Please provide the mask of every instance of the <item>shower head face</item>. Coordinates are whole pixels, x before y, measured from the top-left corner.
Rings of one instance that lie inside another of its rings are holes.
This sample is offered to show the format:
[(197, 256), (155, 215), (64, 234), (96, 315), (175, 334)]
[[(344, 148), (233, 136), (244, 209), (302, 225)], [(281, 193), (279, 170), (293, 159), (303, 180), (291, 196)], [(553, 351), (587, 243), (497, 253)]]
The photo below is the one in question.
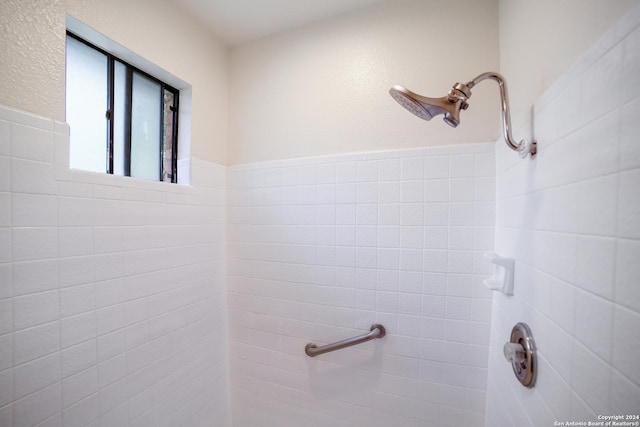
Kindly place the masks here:
[(418, 117), (425, 120), (430, 120), (433, 116), (425, 106), (425, 105), (416, 99), (419, 95), (415, 94), (404, 87), (396, 85), (389, 90), (389, 92), (393, 99), (400, 104), (404, 108)]
[(418, 117), (427, 121), (440, 114), (443, 114), (445, 123), (455, 128), (460, 122), (459, 115), (461, 107), (466, 104), (461, 99), (453, 98), (449, 96), (438, 98), (430, 98), (419, 95), (401, 86), (395, 85), (389, 91), (390, 95), (403, 107)]

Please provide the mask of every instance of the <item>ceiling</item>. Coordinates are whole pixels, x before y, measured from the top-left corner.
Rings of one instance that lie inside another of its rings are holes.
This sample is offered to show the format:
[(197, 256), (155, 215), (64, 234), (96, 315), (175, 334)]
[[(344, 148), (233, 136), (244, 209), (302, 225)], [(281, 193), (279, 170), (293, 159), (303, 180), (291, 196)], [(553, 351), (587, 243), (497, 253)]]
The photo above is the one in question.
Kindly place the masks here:
[(248, 42), (268, 35), (364, 7), (378, 3), (382, 3), (385, 0), (172, 0), (182, 5), (195, 16), (212, 28), (213, 32), (230, 45), (236, 45)]

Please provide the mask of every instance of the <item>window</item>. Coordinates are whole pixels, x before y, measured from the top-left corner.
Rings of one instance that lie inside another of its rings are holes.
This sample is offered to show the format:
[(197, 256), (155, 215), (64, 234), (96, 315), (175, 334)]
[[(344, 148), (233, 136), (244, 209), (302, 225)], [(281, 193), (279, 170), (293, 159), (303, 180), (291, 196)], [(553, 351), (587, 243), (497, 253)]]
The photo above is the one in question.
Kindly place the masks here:
[(177, 182), (177, 154), (179, 90), (67, 31), (66, 76), (66, 119), (71, 128), (70, 143), (70, 167), (79, 169), (167, 182)]

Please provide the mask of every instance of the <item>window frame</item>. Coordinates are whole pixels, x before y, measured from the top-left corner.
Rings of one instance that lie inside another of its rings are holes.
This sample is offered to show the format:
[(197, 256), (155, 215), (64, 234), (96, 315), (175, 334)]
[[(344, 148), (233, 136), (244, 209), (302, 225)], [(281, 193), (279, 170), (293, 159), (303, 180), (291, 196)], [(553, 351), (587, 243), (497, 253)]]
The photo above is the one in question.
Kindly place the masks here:
[(160, 85), (161, 89), (158, 103), (160, 119), (160, 139), (158, 148), (159, 174), (157, 181), (162, 182), (170, 182), (164, 180), (165, 172), (164, 160), (165, 144), (164, 119), (164, 91), (172, 92), (174, 100), (171, 110), (172, 114), (171, 155), (171, 183), (178, 183), (178, 130), (180, 90), (98, 46), (67, 29), (65, 35), (105, 55), (107, 59), (107, 80), (106, 84), (107, 94), (107, 103), (104, 117), (107, 121), (106, 132), (106, 168), (105, 173), (114, 175), (114, 119), (115, 87), (114, 83), (115, 77), (115, 67), (116, 61), (122, 64), (126, 67), (127, 90), (124, 127), (125, 128), (124, 176), (130, 176), (131, 166), (132, 90), (133, 73), (137, 73), (144, 77), (149, 79)]

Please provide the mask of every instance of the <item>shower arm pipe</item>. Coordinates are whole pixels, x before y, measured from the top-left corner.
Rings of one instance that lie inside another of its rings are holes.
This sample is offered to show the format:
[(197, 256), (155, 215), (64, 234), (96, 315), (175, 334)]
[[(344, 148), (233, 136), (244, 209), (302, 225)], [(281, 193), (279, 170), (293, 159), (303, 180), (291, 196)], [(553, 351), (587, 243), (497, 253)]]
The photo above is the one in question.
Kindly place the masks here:
[(312, 357), (363, 343), (377, 338), (381, 338), (385, 336), (386, 332), (385, 328), (380, 324), (375, 324), (370, 327), (370, 332), (356, 337), (350, 338), (337, 342), (320, 347), (313, 343), (310, 343), (305, 346), (305, 353), (310, 357)]
[(535, 155), (537, 150), (537, 145), (536, 141), (521, 140), (520, 142), (516, 142), (512, 137), (511, 128), (512, 128), (509, 104), (508, 91), (506, 82), (503, 76), (496, 72), (486, 72), (479, 75), (465, 85), (470, 89), (482, 81), (489, 79), (493, 80), (498, 83), (500, 88), (502, 120), (503, 124), (503, 136), (508, 146), (512, 149), (520, 153), (521, 157), (526, 157), (528, 154)]

